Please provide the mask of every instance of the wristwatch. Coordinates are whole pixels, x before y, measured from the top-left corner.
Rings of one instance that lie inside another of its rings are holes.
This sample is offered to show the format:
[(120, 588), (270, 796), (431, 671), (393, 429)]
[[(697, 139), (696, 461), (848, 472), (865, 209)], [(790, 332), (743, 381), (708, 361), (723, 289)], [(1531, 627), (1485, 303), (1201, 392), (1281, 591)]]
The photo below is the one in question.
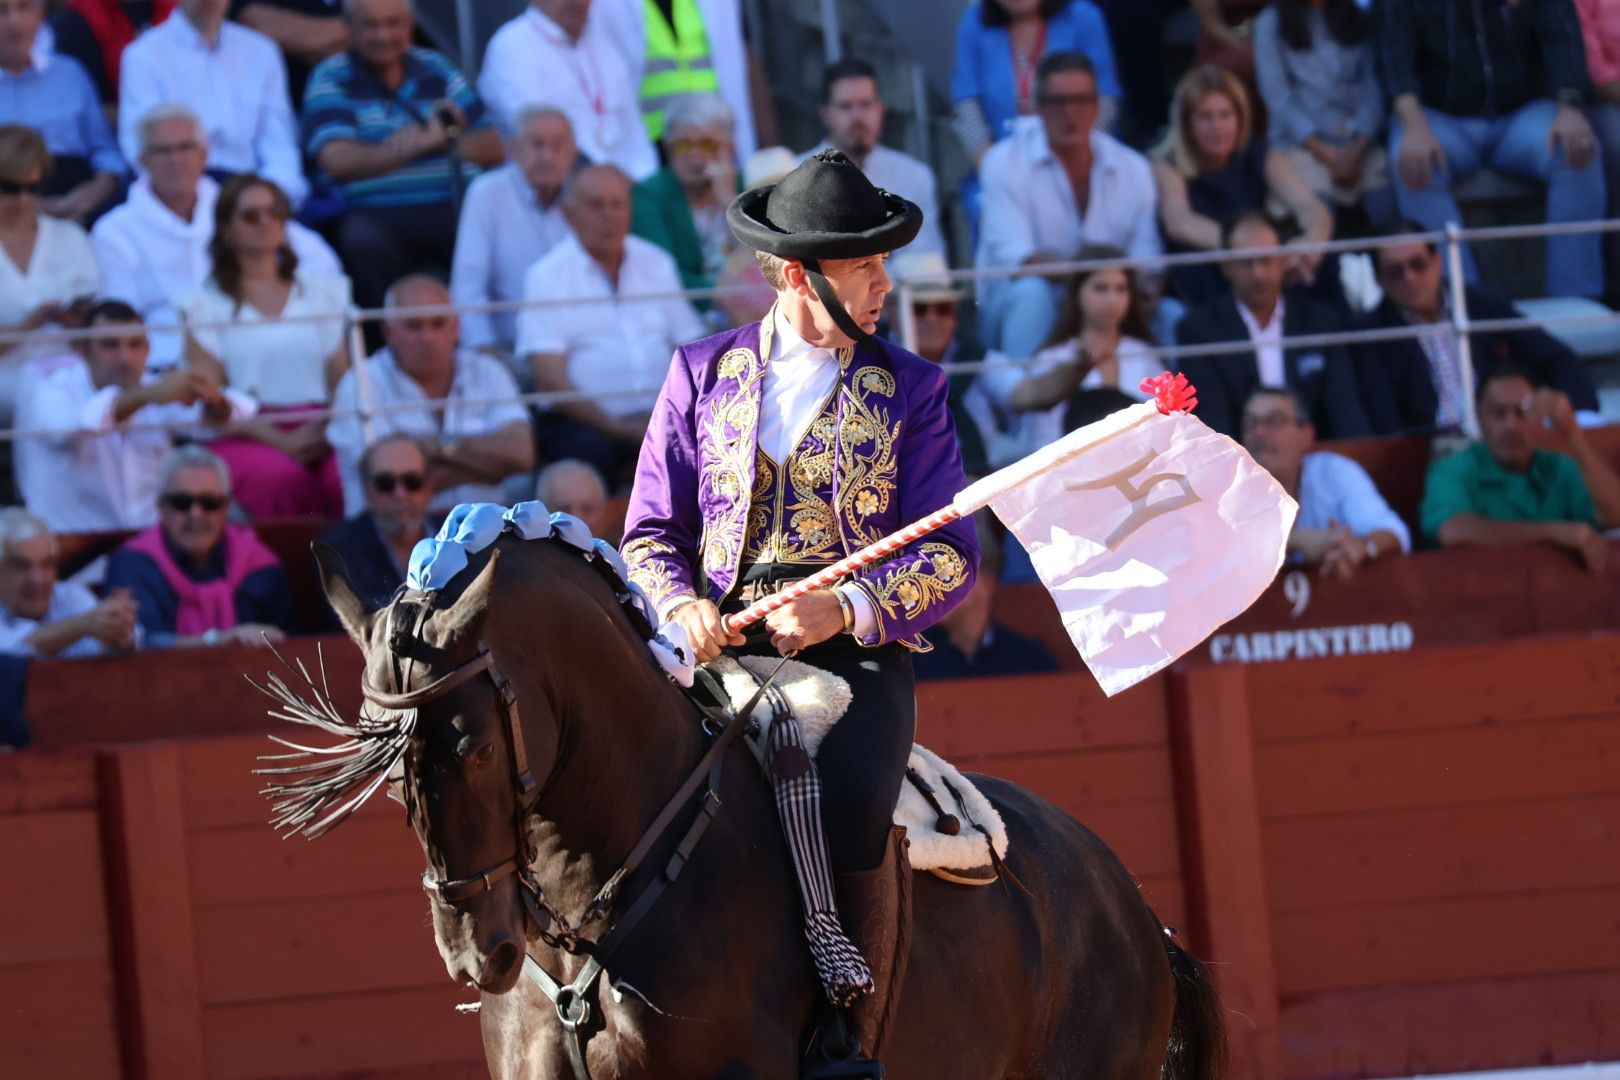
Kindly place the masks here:
[(1377, 544), (1373, 539), (1369, 538), (1364, 541), (1364, 552), (1366, 560), (1370, 562), (1378, 559), (1380, 552)]
[(218, 645), (222, 639), (221, 631), (217, 628), (209, 628), (202, 633), (201, 638), (203, 644), (210, 647)]
[(1566, 87), (1557, 91), (1556, 98), (1557, 104), (1579, 109), (1585, 108), (1585, 95), (1581, 90), (1573, 87)]
[(855, 611), (853, 603), (841, 589), (834, 588), (833, 592), (839, 605), (843, 620), (842, 633), (853, 634), (855, 626)]

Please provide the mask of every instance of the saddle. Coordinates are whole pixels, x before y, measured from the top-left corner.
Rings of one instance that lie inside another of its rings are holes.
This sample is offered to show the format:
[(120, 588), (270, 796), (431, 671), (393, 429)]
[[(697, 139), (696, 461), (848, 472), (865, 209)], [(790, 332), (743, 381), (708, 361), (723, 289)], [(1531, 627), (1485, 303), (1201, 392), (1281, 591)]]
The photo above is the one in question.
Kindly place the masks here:
[[(962, 885), (985, 885), (997, 880), (997, 867), (1007, 854), (1008, 838), (1004, 821), (989, 799), (957, 768), (920, 744), (914, 744), (908, 761), (907, 782), (902, 786), (892, 821), (907, 830), (911, 867)], [(753, 718), (760, 726), (756, 754), (762, 746), (778, 708), (790, 713), (799, 723), (805, 748), (813, 758), (822, 741), (847, 711), (853, 697), (846, 679), (797, 660), (782, 661), (770, 656), (722, 657), (705, 665), (737, 710), (745, 706), (778, 663), (783, 666), (755, 708)]]

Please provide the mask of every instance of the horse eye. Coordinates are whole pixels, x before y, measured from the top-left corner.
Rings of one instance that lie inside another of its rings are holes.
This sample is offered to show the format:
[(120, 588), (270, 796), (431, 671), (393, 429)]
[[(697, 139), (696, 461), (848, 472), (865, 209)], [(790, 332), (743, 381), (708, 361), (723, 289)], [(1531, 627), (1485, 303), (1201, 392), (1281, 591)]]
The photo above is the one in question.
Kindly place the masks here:
[(486, 743), (477, 750), (473, 757), (474, 764), (481, 765), (487, 764), (493, 759), (495, 751), (495, 747), (493, 743)]

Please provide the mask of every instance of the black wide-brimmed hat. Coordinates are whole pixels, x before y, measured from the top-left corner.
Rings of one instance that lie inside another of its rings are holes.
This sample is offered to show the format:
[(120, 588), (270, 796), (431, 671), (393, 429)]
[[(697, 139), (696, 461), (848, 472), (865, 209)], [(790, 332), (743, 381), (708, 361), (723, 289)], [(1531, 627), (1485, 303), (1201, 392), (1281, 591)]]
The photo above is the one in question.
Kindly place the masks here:
[(728, 206), (727, 219), (733, 234), (747, 247), (784, 258), (803, 260), (858, 258), (892, 251), (912, 241), (922, 227), (923, 213), (914, 203), (874, 186), (857, 165), (839, 150), (825, 150), (806, 159), (778, 183), (744, 191)]
[(816, 295), (839, 327), (856, 342), (870, 336), (851, 319), (821, 270), (820, 260), (859, 258), (891, 252), (913, 241), (922, 226), (923, 214), (916, 204), (874, 186), (858, 166), (840, 151), (828, 149), (811, 156), (776, 183), (741, 192), (727, 207), (727, 221), (735, 237), (748, 248), (802, 263)]

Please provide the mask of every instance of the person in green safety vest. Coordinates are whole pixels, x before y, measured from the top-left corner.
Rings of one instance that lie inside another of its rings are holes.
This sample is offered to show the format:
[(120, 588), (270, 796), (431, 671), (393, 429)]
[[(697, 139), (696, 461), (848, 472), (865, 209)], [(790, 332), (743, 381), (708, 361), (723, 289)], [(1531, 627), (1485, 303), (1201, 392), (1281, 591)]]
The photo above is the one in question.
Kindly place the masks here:
[(698, 0), (641, 0), (644, 6), (645, 49), (640, 88), (641, 111), (650, 137), (655, 143), (663, 138), (666, 124), (666, 111), (674, 98), (682, 94), (716, 92), (719, 88), (708, 34)]

